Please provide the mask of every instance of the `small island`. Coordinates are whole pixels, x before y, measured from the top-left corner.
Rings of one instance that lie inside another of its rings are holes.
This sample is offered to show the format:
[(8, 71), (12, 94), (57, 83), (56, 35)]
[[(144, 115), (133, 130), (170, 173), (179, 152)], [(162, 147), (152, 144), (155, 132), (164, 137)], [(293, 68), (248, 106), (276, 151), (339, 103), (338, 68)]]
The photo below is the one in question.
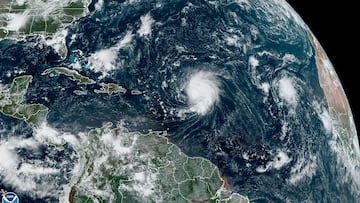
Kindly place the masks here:
[(143, 94), (143, 92), (139, 90), (131, 90), (131, 95), (139, 95)]
[(74, 90), (73, 93), (79, 96), (83, 95), (87, 95), (87, 92), (83, 90)]

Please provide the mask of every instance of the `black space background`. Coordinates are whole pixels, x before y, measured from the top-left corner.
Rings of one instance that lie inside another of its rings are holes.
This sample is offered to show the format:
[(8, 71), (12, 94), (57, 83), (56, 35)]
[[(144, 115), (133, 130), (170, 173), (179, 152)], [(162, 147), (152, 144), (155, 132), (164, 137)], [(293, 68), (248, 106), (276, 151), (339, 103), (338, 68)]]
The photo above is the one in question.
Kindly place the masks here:
[(333, 64), (342, 84), (350, 104), (354, 117), (358, 132), (360, 132), (360, 100), (359, 96), (360, 90), (360, 73), (359, 75), (360, 51), (359, 43), (360, 34), (359, 30), (360, 26), (360, 11), (356, 5), (356, 1), (351, 2), (347, 1), (341, 2), (342, 1), (319, 0), (286, 0), (293, 7), (306, 23), (322, 45)]

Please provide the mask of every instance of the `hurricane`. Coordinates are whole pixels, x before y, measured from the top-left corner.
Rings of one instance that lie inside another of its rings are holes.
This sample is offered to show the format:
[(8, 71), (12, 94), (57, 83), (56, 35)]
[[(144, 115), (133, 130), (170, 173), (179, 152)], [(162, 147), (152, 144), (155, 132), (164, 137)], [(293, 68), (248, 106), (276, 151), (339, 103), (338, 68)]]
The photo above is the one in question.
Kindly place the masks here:
[(200, 115), (204, 115), (215, 105), (219, 102), (220, 86), (219, 82), (218, 82), (214, 73), (200, 71), (191, 75), (189, 80), (186, 85), (185, 90), (186, 94), (188, 98), (188, 102), (190, 106), (189, 109), (190, 112), (194, 112)]

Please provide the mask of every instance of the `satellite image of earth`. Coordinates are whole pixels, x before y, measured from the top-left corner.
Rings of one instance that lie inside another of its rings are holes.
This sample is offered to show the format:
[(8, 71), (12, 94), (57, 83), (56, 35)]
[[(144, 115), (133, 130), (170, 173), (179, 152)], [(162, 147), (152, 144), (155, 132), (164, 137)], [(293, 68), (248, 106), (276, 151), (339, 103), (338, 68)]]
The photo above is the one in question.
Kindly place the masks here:
[(191, 203), (202, 202), (232, 203), (259, 202), (360, 202), (360, 148), (353, 117), (344, 91), (330, 60), (309, 28), (285, 0), (60, 0), (0, 0), (0, 195), (14, 191), (21, 203), (40, 202), (134, 203), (139, 202)]

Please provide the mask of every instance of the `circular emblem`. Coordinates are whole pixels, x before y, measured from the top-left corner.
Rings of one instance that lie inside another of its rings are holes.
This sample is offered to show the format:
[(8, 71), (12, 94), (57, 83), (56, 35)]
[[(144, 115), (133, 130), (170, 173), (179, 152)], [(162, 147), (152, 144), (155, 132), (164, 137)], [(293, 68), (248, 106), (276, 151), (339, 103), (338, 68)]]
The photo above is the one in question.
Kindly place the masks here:
[(19, 203), (19, 199), (17, 195), (15, 193), (11, 192), (8, 192), (4, 194), (2, 198), (2, 203)]

